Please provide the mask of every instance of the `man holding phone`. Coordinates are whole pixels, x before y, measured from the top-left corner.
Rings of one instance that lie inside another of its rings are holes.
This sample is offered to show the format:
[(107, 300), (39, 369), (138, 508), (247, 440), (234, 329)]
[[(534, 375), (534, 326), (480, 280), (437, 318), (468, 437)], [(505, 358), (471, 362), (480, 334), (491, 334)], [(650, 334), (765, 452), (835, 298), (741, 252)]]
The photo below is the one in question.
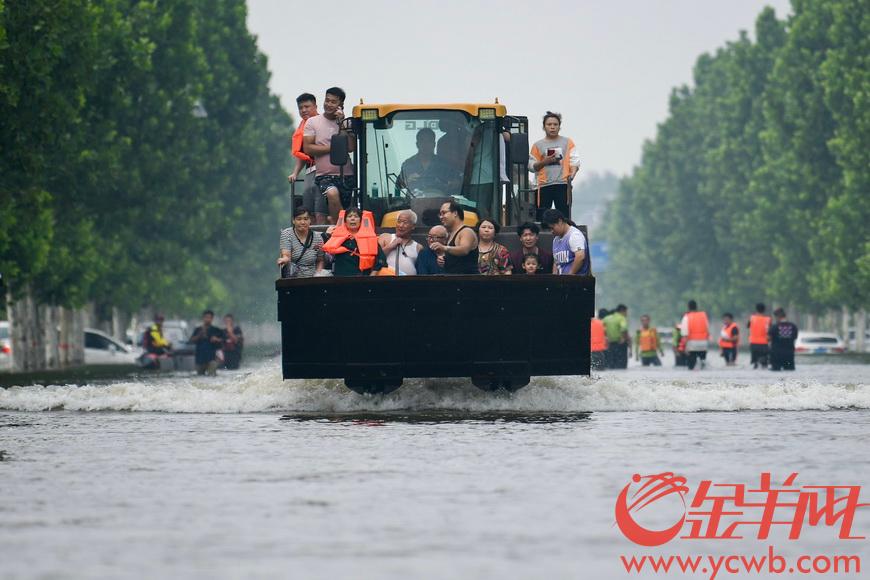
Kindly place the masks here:
[[(308, 119), (305, 125), (303, 139), (303, 151), (313, 158), (316, 169), (315, 183), (327, 201), (330, 223), (336, 223), (340, 210), (350, 205), (354, 186), (354, 169), (350, 159), (343, 168), (333, 165), (330, 160), (330, 147), (332, 138), (337, 135), (348, 136), (341, 129), (341, 124), (345, 117), (343, 109), (346, 94), (339, 86), (327, 89), (323, 105), (323, 114)], [(354, 145), (353, 140), (349, 140), (349, 150), (353, 151)]]

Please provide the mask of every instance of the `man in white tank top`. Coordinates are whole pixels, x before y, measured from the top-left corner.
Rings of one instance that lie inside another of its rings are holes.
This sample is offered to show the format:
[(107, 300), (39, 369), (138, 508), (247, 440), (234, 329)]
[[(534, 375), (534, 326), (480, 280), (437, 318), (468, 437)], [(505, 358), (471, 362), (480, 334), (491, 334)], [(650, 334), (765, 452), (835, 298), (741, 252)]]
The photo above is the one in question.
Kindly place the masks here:
[(416, 275), (416, 260), (422, 248), (421, 244), (414, 241), (412, 237), (417, 221), (417, 215), (411, 209), (400, 211), (396, 223), (395, 234), (384, 233), (379, 236), (379, 243), (387, 259), (387, 266), (395, 270), (397, 275)]

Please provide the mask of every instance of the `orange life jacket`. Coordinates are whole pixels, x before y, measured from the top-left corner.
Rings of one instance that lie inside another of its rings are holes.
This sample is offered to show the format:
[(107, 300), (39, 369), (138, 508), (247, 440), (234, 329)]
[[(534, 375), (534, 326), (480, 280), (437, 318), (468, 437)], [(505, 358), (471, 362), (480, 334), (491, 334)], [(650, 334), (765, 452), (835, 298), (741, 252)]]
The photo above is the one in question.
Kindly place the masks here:
[[(370, 270), (375, 265), (378, 249), (377, 235), (374, 228), (374, 219), (371, 211), (362, 211), (361, 224), (357, 233), (353, 234), (348, 230), (344, 220), (346, 211), (341, 209), (336, 226), (330, 238), (323, 245), (323, 251), (335, 255), (350, 252), (354, 255), (359, 257), (359, 267), (360, 271)], [(351, 251), (342, 244), (349, 239), (355, 239), (358, 249)]]
[(729, 325), (725, 326), (724, 325), (720, 335), (719, 346), (722, 348), (736, 348), (740, 340), (733, 342), (730, 341), (731, 337), (737, 339), (739, 335), (737, 336), (733, 336), (733, 330), (737, 329), (738, 325), (734, 322), (731, 322)]
[(640, 352), (658, 351), (658, 336), (655, 328), (650, 328), (646, 330), (640, 329), (638, 332), (639, 339), (638, 344)]
[(591, 322), (590, 347), (592, 352), (598, 352), (607, 350), (608, 346), (605, 332), (605, 328), (601, 319), (593, 318)]
[(759, 314), (755, 314), (750, 317), (749, 330), (749, 344), (759, 344), (768, 345), (768, 330), (770, 325), (771, 317)]
[(304, 127), (307, 121), (307, 119), (300, 121), (299, 125), (292, 135), (291, 146), (291, 151), (293, 156), (309, 164), (313, 163), (313, 159), (303, 151), (303, 145)]
[(706, 341), (709, 337), (709, 326), (706, 313), (702, 311), (691, 311), (686, 313), (688, 325), (687, 341)]

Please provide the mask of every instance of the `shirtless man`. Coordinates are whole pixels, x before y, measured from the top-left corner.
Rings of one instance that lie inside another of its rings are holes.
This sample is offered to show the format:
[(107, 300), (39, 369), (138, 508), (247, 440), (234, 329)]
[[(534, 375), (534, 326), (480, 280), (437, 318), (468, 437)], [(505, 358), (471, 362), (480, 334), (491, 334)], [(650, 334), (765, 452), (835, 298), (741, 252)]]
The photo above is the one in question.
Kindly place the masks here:
[(444, 270), (446, 274), (479, 274), (478, 263), (478, 242), (477, 235), (472, 228), (464, 224), (464, 211), (455, 200), (442, 204), (439, 214), (441, 223), (447, 229), (449, 237), (446, 244), (435, 242), (430, 245), (431, 250), (439, 254), (443, 252)]

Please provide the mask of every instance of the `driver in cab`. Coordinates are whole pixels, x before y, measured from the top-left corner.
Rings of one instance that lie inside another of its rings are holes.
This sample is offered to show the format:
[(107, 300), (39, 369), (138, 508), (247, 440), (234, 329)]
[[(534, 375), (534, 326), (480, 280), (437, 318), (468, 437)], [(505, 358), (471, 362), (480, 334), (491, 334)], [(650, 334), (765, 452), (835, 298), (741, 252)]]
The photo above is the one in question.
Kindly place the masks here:
[(436, 136), (433, 130), (429, 128), (423, 128), (418, 131), (416, 137), (417, 154), (407, 159), (402, 165), (399, 181), (399, 186), (410, 190), (433, 191), (446, 192), (451, 184), (453, 171), (447, 162), (435, 155)]

